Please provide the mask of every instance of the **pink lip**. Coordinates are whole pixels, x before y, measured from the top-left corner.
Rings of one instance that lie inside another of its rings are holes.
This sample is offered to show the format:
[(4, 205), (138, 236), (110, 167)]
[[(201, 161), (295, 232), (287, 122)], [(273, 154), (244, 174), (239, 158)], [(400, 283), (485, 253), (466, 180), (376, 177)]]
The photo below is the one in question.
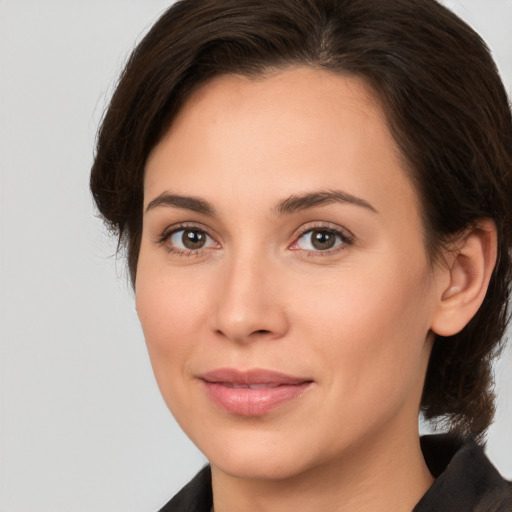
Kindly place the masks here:
[(222, 368), (197, 376), (203, 383), (208, 396), (218, 407), (233, 414), (248, 416), (257, 416), (265, 414), (285, 403), (301, 395), (313, 383), (312, 379), (292, 376), (268, 370), (254, 369), (243, 371), (227, 368)]

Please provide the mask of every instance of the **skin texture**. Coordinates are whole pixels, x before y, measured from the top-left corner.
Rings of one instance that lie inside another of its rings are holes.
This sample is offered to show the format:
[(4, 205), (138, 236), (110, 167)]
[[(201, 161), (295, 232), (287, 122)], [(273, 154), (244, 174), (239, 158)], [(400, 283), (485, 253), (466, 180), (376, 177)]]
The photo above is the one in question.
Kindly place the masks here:
[[(212, 463), (215, 511), (412, 510), (432, 482), (419, 448), (417, 421), (422, 388), (435, 329), (448, 333), (461, 328), (476, 310), (485, 284), (473, 282), (487, 267), (477, 274), (469, 259), (448, 258), (446, 265), (431, 265), (426, 255), (417, 197), (379, 105), (362, 80), (307, 68), (294, 68), (256, 80), (237, 76), (219, 76), (193, 94), (148, 159), (144, 185), (145, 211), (136, 285), (136, 303), (157, 382), (169, 408), (186, 433)], [(219, 368), (267, 369), (310, 380), (305, 392), (264, 414), (249, 416), (225, 412), (208, 397), (200, 375)], [(290, 197), (334, 190), (366, 202), (331, 201), (286, 212), (276, 210)], [(492, 260), (492, 244), (486, 244), (493, 227), (483, 226), (484, 236), (469, 237), (481, 261)], [(189, 250), (182, 244), (183, 224), (195, 235), (199, 232), (206, 240), (202, 248)], [(334, 247), (328, 250), (312, 245), (311, 230), (334, 237)], [(163, 194), (194, 197), (210, 206), (197, 211), (197, 203), (161, 200)], [(472, 301), (460, 294), (473, 290)]]

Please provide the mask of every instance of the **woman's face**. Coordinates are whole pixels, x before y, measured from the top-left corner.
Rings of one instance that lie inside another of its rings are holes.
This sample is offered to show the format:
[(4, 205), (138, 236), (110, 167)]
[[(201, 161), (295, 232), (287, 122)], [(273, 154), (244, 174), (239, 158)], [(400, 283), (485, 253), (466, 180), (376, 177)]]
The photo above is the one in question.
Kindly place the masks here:
[(274, 478), (291, 476), (318, 466), (340, 462), (356, 453), (401, 436), (417, 436), (417, 418), (422, 387), (431, 346), (430, 326), (437, 304), (436, 275), (426, 258), (417, 198), (377, 101), (360, 79), (307, 68), (295, 68), (262, 79), (220, 76), (194, 93), (148, 159), (145, 178), (143, 231), (136, 284), (137, 308), (156, 378), (165, 400), (178, 422), (215, 468), (236, 476)]

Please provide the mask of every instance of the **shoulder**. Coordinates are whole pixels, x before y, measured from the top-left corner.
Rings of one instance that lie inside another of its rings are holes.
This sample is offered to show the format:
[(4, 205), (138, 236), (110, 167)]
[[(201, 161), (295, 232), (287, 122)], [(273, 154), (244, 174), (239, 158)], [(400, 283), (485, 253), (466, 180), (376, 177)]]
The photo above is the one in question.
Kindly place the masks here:
[(471, 439), (464, 442), (452, 436), (446, 435), (424, 436), (421, 441), (423, 453), (428, 466), (436, 481), (416, 506), (413, 512), (431, 512), (448, 510), (454, 512), (512, 512), (512, 484), (503, 478), (494, 467), (486, 456), (481, 446)]

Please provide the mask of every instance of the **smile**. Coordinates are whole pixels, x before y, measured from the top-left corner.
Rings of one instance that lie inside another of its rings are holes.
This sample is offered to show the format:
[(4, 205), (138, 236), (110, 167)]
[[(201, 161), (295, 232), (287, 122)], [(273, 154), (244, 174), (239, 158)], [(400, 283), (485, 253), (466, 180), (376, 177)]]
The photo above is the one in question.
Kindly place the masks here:
[(232, 369), (219, 369), (199, 376), (207, 395), (217, 407), (232, 414), (244, 416), (261, 416), (292, 400), (301, 396), (313, 383), (312, 379), (291, 376), (269, 370), (258, 370), (240, 371)]

